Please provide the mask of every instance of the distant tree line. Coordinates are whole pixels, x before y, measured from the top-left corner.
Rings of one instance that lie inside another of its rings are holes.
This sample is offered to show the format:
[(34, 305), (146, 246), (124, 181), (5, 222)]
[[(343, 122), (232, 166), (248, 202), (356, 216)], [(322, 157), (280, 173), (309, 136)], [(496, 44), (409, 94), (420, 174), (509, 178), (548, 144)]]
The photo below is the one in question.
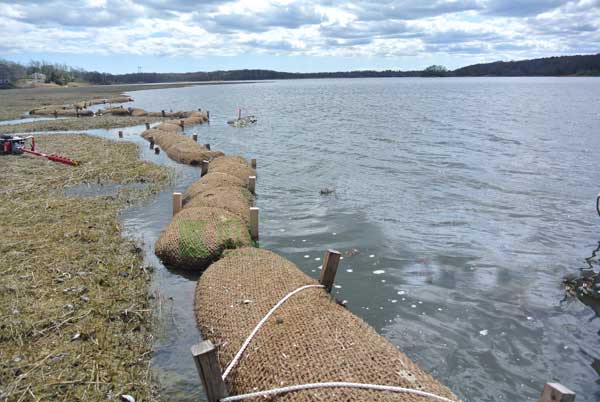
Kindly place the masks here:
[(566, 56), (507, 62), (497, 62), (471, 65), (451, 71), (440, 65), (433, 65), (421, 71), (408, 71), (392, 70), (376, 71), (372, 70), (306, 73), (292, 73), (269, 70), (251, 69), (204, 72), (176, 73), (144, 73), (110, 74), (74, 68), (61, 64), (33, 61), (26, 65), (0, 59), (0, 78), (7, 76), (11, 85), (36, 73), (46, 74), (46, 82), (64, 85), (74, 81), (79, 81), (97, 85), (114, 84), (157, 83), (191, 81), (228, 81), (294, 79), (327, 78), (403, 77), (500, 76), (574, 76), (583, 75), (600, 76), (600, 54), (593, 55)]
[(506, 62), (500, 61), (489, 63), (470, 65), (453, 71), (453, 75), (458, 76), (600, 76), (600, 53), (593, 55), (587, 55), (565, 56)]

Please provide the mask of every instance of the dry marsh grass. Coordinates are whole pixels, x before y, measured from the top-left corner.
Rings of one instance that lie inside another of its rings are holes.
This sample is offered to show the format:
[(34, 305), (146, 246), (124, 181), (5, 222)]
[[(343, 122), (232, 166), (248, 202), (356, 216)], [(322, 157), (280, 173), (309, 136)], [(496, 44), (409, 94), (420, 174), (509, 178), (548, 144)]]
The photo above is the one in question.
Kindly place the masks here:
[(0, 120), (18, 119), (25, 113), (34, 108), (54, 104), (71, 104), (86, 100), (98, 98), (107, 98), (119, 96), (124, 92), (139, 90), (143, 90), (189, 86), (189, 84), (159, 84), (155, 85), (124, 85), (69, 87), (36, 88), (26, 89), (18, 89), (0, 90)]
[(139, 117), (129, 116), (101, 115), (103, 116), (86, 117), (36, 121), (32, 122), (14, 124), (0, 125), (0, 133), (4, 134), (55, 131), (74, 131), (94, 129), (107, 129), (121, 127), (128, 127), (165, 120), (163, 118), (157, 117), (149, 117), (143, 116)]
[[(38, 149), (64, 155), (83, 162), (78, 168), (27, 155), (0, 157), (0, 317), (0, 401), (95, 401), (118, 400), (123, 393), (144, 401), (156, 399), (149, 364), (151, 349), (151, 307), (148, 295), (151, 273), (144, 267), (140, 249), (131, 241), (123, 239), (117, 215), (119, 210), (143, 196), (155, 192), (171, 178), (166, 168), (140, 161), (137, 146), (131, 143), (110, 141), (86, 135), (44, 135), (37, 138)], [(104, 184), (148, 183), (144, 190), (120, 191), (116, 196), (70, 197), (64, 195), (64, 188), (85, 183)]]

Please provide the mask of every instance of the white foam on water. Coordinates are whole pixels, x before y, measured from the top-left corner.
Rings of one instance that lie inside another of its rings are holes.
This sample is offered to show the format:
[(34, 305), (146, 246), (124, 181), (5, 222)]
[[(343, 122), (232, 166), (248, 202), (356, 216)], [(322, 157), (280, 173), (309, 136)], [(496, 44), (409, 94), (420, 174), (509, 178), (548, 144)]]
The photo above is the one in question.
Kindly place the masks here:
[(384, 274), (385, 272), (385, 270), (376, 270), (372, 272), (374, 273), (373, 274), (377, 275)]

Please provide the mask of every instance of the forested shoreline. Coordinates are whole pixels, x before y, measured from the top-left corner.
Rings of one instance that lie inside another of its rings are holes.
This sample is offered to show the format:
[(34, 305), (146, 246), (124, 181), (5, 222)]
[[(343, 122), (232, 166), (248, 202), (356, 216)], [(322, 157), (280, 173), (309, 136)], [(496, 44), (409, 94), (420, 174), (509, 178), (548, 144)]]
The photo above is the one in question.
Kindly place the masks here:
[(167, 73), (144, 73), (112, 74), (75, 68), (65, 65), (34, 61), (26, 65), (0, 59), (0, 85), (4, 76), (4, 87), (18, 86), (20, 82), (24, 82), (35, 73), (43, 74), (43, 82), (64, 85), (75, 82), (97, 85), (176, 82), (195, 81), (227, 81), (332, 78), (414, 77), (458, 77), (493, 76), (600, 76), (600, 53), (592, 55), (563, 56), (517, 61), (501, 61), (471, 65), (451, 71), (442, 66), (434, 65), (422, 70), (409, 71), (393, 70), (376, 71), (372, 70), (302, 73), (296, 73), (259, 69), (222, 70), (209, 72)]

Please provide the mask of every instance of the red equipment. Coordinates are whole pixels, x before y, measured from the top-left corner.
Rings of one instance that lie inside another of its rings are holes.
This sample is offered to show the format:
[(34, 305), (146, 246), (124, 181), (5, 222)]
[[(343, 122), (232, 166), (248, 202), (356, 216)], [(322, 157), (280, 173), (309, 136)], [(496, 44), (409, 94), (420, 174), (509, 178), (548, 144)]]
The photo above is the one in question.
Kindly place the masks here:
[[(0, 135), (0, 155), (5, 154), (20, 155), (18, 154), (26, 153), (47, 158), (49, 160), (74, 166), (78, 166), (80, 162), (69, 158), (53, 154), (47, 154), (35, 150), (35, 139), (33, 136), (23, 137), (12, 135)], [(25, 148), (25, 143), (27, 139), (31, 139), (31, 149)]]

